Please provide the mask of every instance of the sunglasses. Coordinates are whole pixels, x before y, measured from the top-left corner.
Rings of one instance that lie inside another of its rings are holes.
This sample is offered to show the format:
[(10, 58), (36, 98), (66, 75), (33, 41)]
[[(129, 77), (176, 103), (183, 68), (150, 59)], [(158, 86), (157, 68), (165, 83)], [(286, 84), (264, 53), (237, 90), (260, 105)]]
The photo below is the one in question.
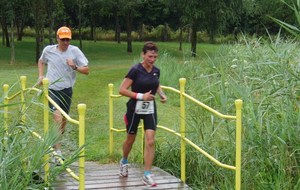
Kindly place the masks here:
[(71, 41), (70, 40), (69, 38), (63, 38), (61, 39), (60, 40), (60, 41), (67, 42)]

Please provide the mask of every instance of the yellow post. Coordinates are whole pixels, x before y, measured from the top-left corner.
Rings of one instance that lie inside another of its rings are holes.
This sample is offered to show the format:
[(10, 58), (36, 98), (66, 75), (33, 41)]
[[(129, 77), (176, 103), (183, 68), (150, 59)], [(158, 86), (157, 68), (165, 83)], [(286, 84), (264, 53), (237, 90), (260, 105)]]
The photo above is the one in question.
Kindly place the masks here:
[[(46, 135), (48, 133), (49, 127), (49, 111), (48, 106), (49, 108), (48, 102), (48, 98), (47, 100), (48, 94), (49, 80), (46, 78), (44, 78), (43, 81), (43, 92), (44, 96), (43, 100), (44, 108), (44, 134)], [(48, 182), (49, 171), (50, 167), (49, 160), (49, 154), (46, 154), (44, 157), (45, 164), (44, 168), (45, 172), (45, 182)]]
[[(21, 100), (21, 121), (18, 122), (22, 125), (25, 125), (26, 121), (25, 112), (26, 108), (25, 99), (25, 95), (26, 83), (27, 77), (25, 76), (20, 76), (21, 88), (20, 96)], [(27, 167), (25, 163), (23, 164), (23, 168), (25, 171)]]
[(108, 86), (109, 90), (109, 152), (110, 156), (112, 156), (114, 143), (113, 142), (113, 129), (112, 131), (113, 125), (113, 98), (111, 97), (113, 93), (113, 91), (114, 85), (110, 83)]
[(242, 144), (241, 140), (242, 128), (242, 107), (243, 101), (239, 99), (235, 101), (236, 111), (236, 171), (235, 182), (236, 190), (240, 190), (241, 188), (241, 148)]
[(144, 152), (145, 138), (144, 123), (145, 122), (141, 121), (142, 128), (140, 129), (142, 129), (141, 136), (141, 148), (142, 158), (142, 162), (140, 163), (144, 164), (144, 155), (145, 157)]
[(26, 88), (26, 82), (27, 78), (26, 76), (22, 76), (20, 77), (21, 83), (21, 90), (22, 88), (21, 93), (21, 115), (22, 113), (21, 122), (23, 124), (25, 124), (25, 118), (26, 120), (25, 114), (25, 112), (24, 114), (26, 108), (25, 101), (24, 93)]
[(4, 97), (4, 129), (6, 132), (7, 134), (8, 126), (8, 106), (7, 106), (9, 102), (8, 97), (8, 93), (9, 85), (5, 84), (3, 85)]
[[(78, 104), (77, 109), (78, 107), (79, 119), (79, 147), (82, 147), (85, 143), (85, 119), (86, 105), (84, 104)], [(85, 188), (85, 171), (84, 167), (85, 157), (85, 148), (83, 147), (80, 153), (79, 164), (79, 190), (84, 190)]]
[(179, 79), (180, 87), (180, 125), (181, 143), (181, 179), (184, 183), (186, 180), (186, 144), (184, 140), (183, 140), (185, 137), (185, 119), (186, 121), (185, 112), (185, 98), (183, 95), (184, 91), (185, 93), (185, 88), (186, 80), (185, 78), (181, 78)]

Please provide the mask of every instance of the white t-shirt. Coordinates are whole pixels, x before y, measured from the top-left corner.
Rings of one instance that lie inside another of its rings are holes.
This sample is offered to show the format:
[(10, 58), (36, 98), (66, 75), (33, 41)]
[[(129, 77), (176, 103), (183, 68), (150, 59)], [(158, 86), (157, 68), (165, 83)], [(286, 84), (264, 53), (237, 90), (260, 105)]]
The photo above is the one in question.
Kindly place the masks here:
[(40, 58), (43, 62), (47, 64), (47, 71), (46, 78), (48, 78), (50, 83), (49, 88), (55, 90), (61, 90), (65, 88), (73, 87), (75, 83), (76, 79), (76, 71), (74, 70), (68, 65), (66, 60), (69, 58), (73, 59), (74, 63), (78, 67), (88, 66), (88, 61), (84, 54), (82, 52), (78, 47), (71, 45), (69, 45), (67, 50), (63, 52), (58, 50), (56, 45), (49, 45), (44, 48), (44, 49)]

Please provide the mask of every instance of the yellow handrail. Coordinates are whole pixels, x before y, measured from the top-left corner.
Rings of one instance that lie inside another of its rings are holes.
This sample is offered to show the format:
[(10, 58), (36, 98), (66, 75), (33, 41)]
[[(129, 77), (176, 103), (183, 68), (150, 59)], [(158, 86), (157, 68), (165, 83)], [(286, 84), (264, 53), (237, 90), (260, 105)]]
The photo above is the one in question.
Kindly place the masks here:
[[(199, 147), (191, 141), (190, 140), (186, 138), (182, 138), (182, 140), (183, 140), (189, 144), (193, 147), (200, 152), (209, 159), (218, 165), (218, 166), (229, 169), (234, 170), (236, 169), (236, 167), (225, 164), (224, 164), (220, 162), (216, 159), (210, 155), (205, 151)], [(182, 137), (180, 133), (178, 133), (175, 131), (166, 127), (158, 125), (158, 127), (167, 131), (174, 134), (175, 135), (179, 137)]]
[[(50, 98), (48, 94), (49, 80), (45, 78), (43, 80), (43, 91), (34, 87), (30, 88), (26, 88), (26, 80), (27, 80), (26, 76), (20, 76), (21, 86), (21, 90), (10, 96), (8, 94), (9, 85), (5, 84), (3, 85), (4, 97), (4, 128), (7, 132), (8, 122), (8, 105), (9, 101), (14, 99), (19, 96), (21, 97), (21, 112), (24, 112), (26, 107), (25, 102), (25, 92), (35, 91), (41, 93), (39, 92), (43, 92), (44, 116), (44, 134), (47, 134), (49, 129), (49, 111), (48, 106), (49, 102), (55, 106), (69, 122), (79, 125), (79, 147), (82, 147), (82, 148), (79, 154), (79, 178), (70, 168), (66, 168), (66, 171), (75, 179), (79, 182), (79, 190), (85, 190), (85, 172), (84, 167), (85, 157), (84, 159), (85, 150), (84, 146), (85, 142), (85, 120), (86, 104), (78, 104), (77, 108), (78, 110), (79, 117), (78, 121), (72, 118), (67, 114)], [(44, 159), (45, 163), (44, 169), (45, 171), (45, 182), (48, 182), (50, 164), (49, 163), (49, 155), (45, 155)], [(56, 153), (52, 147), (49, 147), (52, 152), (52, 154), (58, 158), (59, 162), (63, 164), (64, 162)], [(43, 141), (44, 140), (40, 135), (33, 131), (30, 131), (34, 136)], [(21, 119), (24, 124), (25, 122), (25, 114), (23, 114)]]
[[(180, 133), (166, 127), (160, 125), (156, 126), (177, 136), (181, 138), (181, 148), (180, 152), (181, 158), (181, 179), (184, 183), (186, 180), (186, 142), (217, 165), (221, 167), (235, 171), (235, 189), (240, 190), (241, 186), (241, 143), (242, 121), (242, 99), (235, 100), (236, 111), (236, 115), (227, 115), (223, 114), (199, 101), (193, 97), (185, 93), (185, 88), (186, 78), (180, 78), (179, 81), (180, 86), (180, 90), (170, 87), (166, 86), (162, 86), (163, 90), (168, 90), (176, 93), (180, 95)], [(185, 99), (188, 99), (212, 113), (216, 115), (221, 118), (228, 119), (236, 119), (236, 161), (235, 166), (229, 165), (222, 163), (206, 152), (191, 141), (185, 137), (185, 123), (186, 119), (185, 112)], [(113, 98), (119, 98), (123, 96), (119, 95), (113, 95), (113, 84), (109, 84), (109, 124), (110, 144), (109, 142), (110, 155), (112, 155), (113, 149), (113, 132), (121, 132), (126, 130), (115, 129), (113, 125)]]

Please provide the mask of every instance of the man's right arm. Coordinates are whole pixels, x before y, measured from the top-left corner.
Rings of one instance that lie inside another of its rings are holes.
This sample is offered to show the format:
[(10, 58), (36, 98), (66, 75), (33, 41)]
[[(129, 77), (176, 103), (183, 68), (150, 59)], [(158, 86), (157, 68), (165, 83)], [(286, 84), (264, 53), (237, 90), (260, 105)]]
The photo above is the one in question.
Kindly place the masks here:
[(40, 59), (39, 58), (38, 65), (38, 76), (39, 74), (38, 83), (41, 84), (42, 84), (42, 81), (44, 77), (44, 64), (42, 60)]

